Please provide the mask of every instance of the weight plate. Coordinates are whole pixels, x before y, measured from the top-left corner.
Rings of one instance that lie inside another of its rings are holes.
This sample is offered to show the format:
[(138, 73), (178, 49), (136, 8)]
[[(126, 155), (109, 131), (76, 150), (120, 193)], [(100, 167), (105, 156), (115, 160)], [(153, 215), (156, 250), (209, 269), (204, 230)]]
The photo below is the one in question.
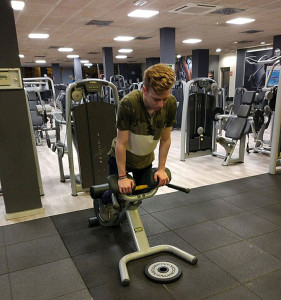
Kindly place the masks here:
[(223, 109), (219, 107), (215, 107), (215, 108), (212, 113), (212, 119), (213, 121), (217, 121), (218, 119), (217, 120), (217, 115), (223, 114), (224, 112), (224, 110)]
[(173, 282), (177, 280), (181, 277), (182, 273), (180, 266), (179, 266), (173, 262), (165, 261), (158, 261), (153, 263), (146, 266), (145, 269), (145, 275), (150, 279), (155, 282), (160, 283), (168, 283)]
[(259, 131), (261, 127), (264, 123), (264, 111), (263, 111), (259, 109), (257, 110), (256, 110), (254, 114), (253, 119), (255, 126), (256, 131)]

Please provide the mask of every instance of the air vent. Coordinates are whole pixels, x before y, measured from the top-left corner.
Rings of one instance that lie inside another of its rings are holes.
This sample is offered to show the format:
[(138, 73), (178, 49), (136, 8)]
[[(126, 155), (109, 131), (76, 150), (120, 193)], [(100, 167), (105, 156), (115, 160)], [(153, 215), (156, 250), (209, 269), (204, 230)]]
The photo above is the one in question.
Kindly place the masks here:
[(56, 49), (61, 48), (61, 46), (49, 46), (48, 49)]
[(252, 34), (263, 32), (263, 30), (249, 30), (245, 31), (241, 32), (241, 33)]
[(101, 53), (99, 52), (90, 52), (87, 54), (93, 54), (93, 55)]
[(139, 36), (141, 37), (136, 37), (135, 40), (145, 40), (153, 38), (151, 37), (143, 37)]
[(169, 11), (169, 12), (181, 14), (194, 15), (202, 15), (207, 14), (222, 8), (222, 6), (220, 6), (205, 4), (188, 3), (186, 4), (181, 6)]
[(40, 58), (45, 58), (47, 56), (43, 55), (37, 55), (33, 57)]
[(85, 24), (88, 25), (93, 25), (101, 27), (109, 26), (112, 22), (113, 24), (113, 21), (109, 21), (97, 20), (92, 20), (87, 23)]
[(246, 40), (241, 40), (243, 41), (238, 41), (237, 44), (241, 44), (250, 43), (254, 41)]
[(244, 11), (244, 9), (230, 8), (221, 8), (223, 9), (219, 9), (212, 12), (214, 14), (229, 15), (237, 13)]

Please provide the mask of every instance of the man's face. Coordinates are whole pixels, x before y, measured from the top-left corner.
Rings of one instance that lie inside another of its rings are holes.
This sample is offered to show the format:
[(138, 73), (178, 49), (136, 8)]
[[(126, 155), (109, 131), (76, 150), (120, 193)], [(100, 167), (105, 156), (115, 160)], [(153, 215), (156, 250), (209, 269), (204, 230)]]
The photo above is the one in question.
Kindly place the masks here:
[(147, 109), (152, 111), (155, 112), (159, 111), (164, 105), (166, 102), (170, 94), (171, 89), (164, 91), (164, 92), (160, 94), (156, 94), (152, 87), (148, 91), (147, 89), (144, 85), (143, 87), (144, 103)]

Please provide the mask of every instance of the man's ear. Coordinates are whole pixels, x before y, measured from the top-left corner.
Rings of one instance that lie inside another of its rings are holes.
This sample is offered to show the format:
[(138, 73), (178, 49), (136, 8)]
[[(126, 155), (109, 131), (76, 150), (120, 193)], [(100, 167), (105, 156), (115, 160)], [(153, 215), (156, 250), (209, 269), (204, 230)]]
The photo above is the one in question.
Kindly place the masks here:
[(147, 93), (147, 89), (143, 84), (142, 89), (143, 93), (146, 94)]

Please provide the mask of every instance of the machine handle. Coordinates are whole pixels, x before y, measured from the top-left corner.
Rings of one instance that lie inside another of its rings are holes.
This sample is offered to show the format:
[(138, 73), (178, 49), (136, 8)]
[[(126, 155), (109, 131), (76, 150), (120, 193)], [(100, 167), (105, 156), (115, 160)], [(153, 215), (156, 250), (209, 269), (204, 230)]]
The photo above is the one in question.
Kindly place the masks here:
[(172, 184), (168, 183), (167, 185), (166, 183), (166, 186), (174, 189), (185, 193), (189, 193), (190, 191), (190, 189), (188, 188), (184, 188), (186, 187), (179, 186)]

